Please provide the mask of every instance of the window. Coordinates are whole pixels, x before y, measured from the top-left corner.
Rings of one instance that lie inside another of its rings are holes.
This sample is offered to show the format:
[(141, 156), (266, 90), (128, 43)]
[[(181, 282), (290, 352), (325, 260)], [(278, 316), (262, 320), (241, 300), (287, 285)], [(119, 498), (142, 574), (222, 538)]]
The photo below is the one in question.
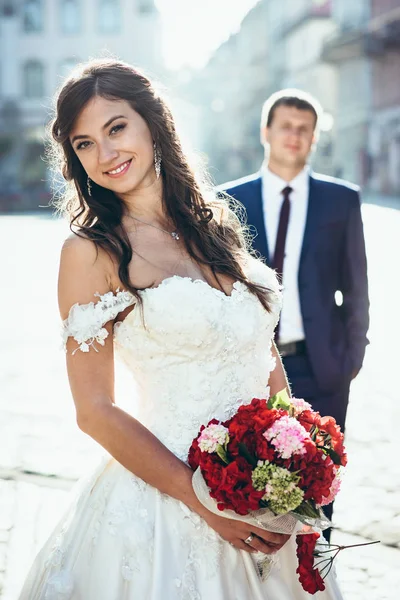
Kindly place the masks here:
[(30, 33), (34, 33), (41, 32), (43, 28), (43, 5), (42, 0), (24, 0), (23, 7), (23, 27), (25, 32)]
[(7, 17), (11, 17), (15, 15), (17, 11), (17, 8), (12, 0), (4, 0), (2, 8), (0, 12), (0, 16)]
[(60, 0), (60, 7), (61, 29), (63, 33), (68, 34), (72, 34), (79, 33), (81, 24), (81, 0)]
[(142, 14), (149, 14), (155, 11), (154, 0), (139, 0), (138, 5), (138, 12)]
[(26, 62), (23, 68), (24, 89), (24, 93), (25, 97), (30, 98), (42, 98), (44, 94), (44, 69), (42, 64), (38, 61), (34, 60), (31, 60)]
[(119, 33), (121, 24), (121, 19), (120, 0), (99, 0), (98, 21), (99, 29), (100, 33), (108, 34), (111, 33)]

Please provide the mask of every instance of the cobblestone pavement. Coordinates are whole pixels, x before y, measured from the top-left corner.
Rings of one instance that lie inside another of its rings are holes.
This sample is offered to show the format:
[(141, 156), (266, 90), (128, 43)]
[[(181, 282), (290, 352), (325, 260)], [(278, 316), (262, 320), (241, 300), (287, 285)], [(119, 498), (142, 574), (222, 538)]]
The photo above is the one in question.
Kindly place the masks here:
[[(56, 298), (56, 276), (60, 245), (67, 232), (66, 224), (46, 217), (28, 216), (2, 216), (0, 220), (0, 249), (3, 283), (0, 299), (1, 322), (0, 376), (0, 600), (15, 600), (33, 556), (59, 518), (68, 500), (68, 491), (76, 479), (93, 465), (100, 455), (98, 447), (77, 429), (64, 368), (64, 357), (59, 348), (59, 321)], [(370, 344), (363, 369), (352, 385), (347, 425), (347, 442), (349, 464), (334, 516), (336, 528), (332, 537), (333, 543), (350, 544), (379, 539), (382, 544), (341, 551), (337, 561), (337, 571), (346, 600), (398, 600), (400, 593), (400, 480), (399, 437), (394, 425), (400, 422), (400, 404), (396, 385), (399, 331), (398, 302), (400, 287), (398, 276), (398, 261), (400, 246), (400, 211), (370, 204), (363, 206), (371, 291), (371, 313)], [(119, 375), (121, 394), (126, 375), (121, 371)]]

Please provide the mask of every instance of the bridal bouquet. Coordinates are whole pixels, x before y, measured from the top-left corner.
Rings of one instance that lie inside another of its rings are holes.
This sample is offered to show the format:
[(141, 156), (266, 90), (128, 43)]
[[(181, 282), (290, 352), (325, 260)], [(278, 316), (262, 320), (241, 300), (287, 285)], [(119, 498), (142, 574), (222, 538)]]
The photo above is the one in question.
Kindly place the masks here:
[[(211, 511), (222, 516), (243, 520), (258, 527), (277, 533), (297, 534), (298, 575), (303, 588), (310, 593), (325, 589), (322, 576), (314, 562), (316, 541), (318, 537), (308, 526), (324, 529), (330, 525), (320, 508), (333, 501), (340, 487), (341, 473), (347, 459), (343, 443), (343, 435), (333, 417), (322, 417), (311, 409), (311, 405), (301, 399), (289, 398), (285, 390), (268, 399), (253, 399), (250, 404), (241, 406), (233, 417), (223, 423), (213, 419), (206, 426), (202, 426), (189, 451), (189, 464), (194, 471), (193, 486), (198, 499)], [(260, 576), (265, 579), (271, 567), (271, 558), (264, 554), (256, 562)]]

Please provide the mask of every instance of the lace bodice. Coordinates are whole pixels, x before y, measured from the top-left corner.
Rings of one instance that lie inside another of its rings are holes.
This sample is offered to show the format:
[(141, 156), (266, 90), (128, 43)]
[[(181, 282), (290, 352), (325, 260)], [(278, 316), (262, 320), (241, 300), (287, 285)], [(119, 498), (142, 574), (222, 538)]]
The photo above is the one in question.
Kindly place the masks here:
[[(213, 418), (226, 419), (243, 403), (247, 403), (254, 397), (267, 397), (269, 375), (275, 366), (270, 344), (280, 311), (280, 292), (275, 273), (262, 263), (253, 259), (249, 267), (249, 279), (271, 289), (270, 305), (272, 309), (269, 314), (243, 283), (235, 282), (230, 297), (203, 281), (177, 276), (166, 279), (158, 287), (146, 289), (142, 293), (144, 311), (134, 308), (123, 321), (114, 324), (114, 340), (116, 351), (133, 373), (139, 394), (134, 415), (182, 460), (186, 460), (188, 449), (200, 426)], [(135, 298), (128, 292), (109, 292), (90, 304), (73, 306), (63, 328), (64, 342), (70, 336), (74, 337), (81, 351), (99, 350), (108, 334), (104, 326), (109, 321), (115, 319), (118, 313), (135, 304)]]

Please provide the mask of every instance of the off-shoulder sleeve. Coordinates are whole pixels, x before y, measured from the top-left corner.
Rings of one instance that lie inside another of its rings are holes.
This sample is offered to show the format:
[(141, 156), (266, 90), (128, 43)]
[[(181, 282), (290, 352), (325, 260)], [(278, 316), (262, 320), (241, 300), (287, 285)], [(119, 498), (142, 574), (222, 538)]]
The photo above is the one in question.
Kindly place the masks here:
[(78, 344), (78, 348), (74, 349), (73, 355), (79, 349), (83, 352), (89, 352), (91, 346), (97, 352), (95, 342), (104, 347), (105, 340), (108, 336), (108, 331), (103, 327), (107, 322), (114, 320), (118, 313), (135, 304), (136, 299), (130, 292), (117, 290), (116, 294), (111, 291), (103, 295), (95, 294), (99, 299), (97, 302), (92, 302), (83, 305), (79, 304), (75, 304), (71, 307), (67, 319), (63, 321), (62, 328), (63, 347), (66, 351), (66, 344), (69, 337), (73, 337)]

